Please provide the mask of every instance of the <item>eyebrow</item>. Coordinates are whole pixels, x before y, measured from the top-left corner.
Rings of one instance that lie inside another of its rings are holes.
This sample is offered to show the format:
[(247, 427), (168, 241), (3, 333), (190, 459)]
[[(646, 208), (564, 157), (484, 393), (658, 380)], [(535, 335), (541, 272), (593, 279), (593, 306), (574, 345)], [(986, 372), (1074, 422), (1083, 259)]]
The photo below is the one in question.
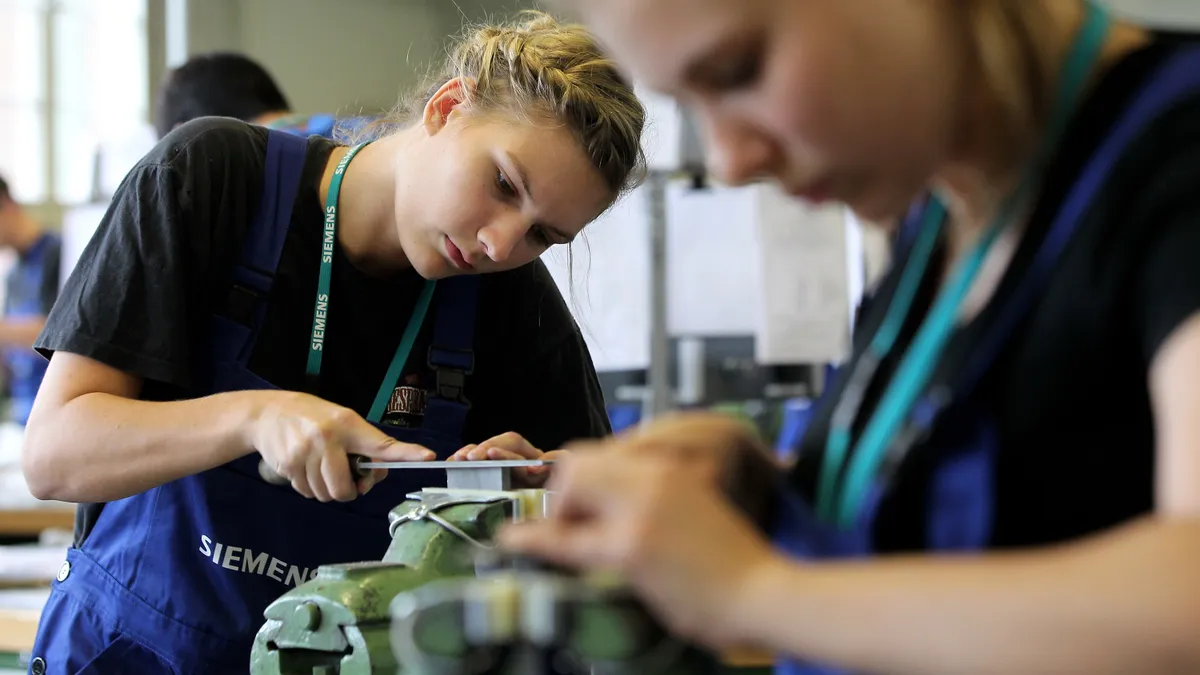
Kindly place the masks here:
[[(508, 152), (502, 152), (503, 155), (511, 165), (521, 184), (525, 193), (530, 201), (536, 204), (532, 188), (526, 170), (516, 156)], [(573, 236), (558, 228), (543, 222), (534, 222), (534, 226), (549, 230), (569, 244), (574, 240)]]

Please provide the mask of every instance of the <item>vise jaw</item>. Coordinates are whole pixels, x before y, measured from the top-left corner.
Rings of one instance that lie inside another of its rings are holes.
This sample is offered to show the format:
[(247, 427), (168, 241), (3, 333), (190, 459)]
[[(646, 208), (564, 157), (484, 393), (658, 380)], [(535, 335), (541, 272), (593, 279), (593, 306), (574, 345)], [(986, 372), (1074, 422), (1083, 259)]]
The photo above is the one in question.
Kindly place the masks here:
[[(448, 468), (450, 488), (426, 489), (412, 494), (389, 513), (388, 526), (392, 541), (382, 560), (322, 566), (314, 578), (278, 598), (264, 612), (266, 621), (257, 634), (251, 653), (250, 675), (396, 675), (399, 667), (389, 643), (390, 606), (394, 598), (435, 580), (476, 577), (477, 564), (490, 558), (493, 537), (504, 523), (543, 515), (544, 490), (487, 490), (473, 486), (509, 485), (509, 477), (495, 475), (512, 470), (478, 466), (485, 463), (463, 462)], [(459, 471), (468, 472), (469, 476), (455, 477)]]

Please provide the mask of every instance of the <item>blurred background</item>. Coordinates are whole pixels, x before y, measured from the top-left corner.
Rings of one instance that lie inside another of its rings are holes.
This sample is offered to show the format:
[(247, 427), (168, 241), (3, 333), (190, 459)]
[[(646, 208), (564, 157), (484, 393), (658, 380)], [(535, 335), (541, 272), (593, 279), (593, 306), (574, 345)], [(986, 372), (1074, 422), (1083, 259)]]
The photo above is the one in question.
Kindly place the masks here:
[[(741, 416), (785, 454), (793, 450), (813, 401), (848, 348), (854, 309), (887, 264), (889, 242), (836, 207), (813, 209), (792, 202), (766, 184), (734, 189), (711, 185), (702, 172), (703, 152), (682, 113), (669, 102), (647, 94), (652, 120), (646, 136), (654, 172), (650, 181), (590, 227), (572, 251), (551, 251), (545, 258), (582, 327), (601, 375), (613, 425), (618, 430), (673, 408), (716, 408)], [(7, 180), (13, 201), (44, 230), (62, 234), (55, 284), (69, 274), (128, 169), (153, 146), (152, 105), (165, 73), (191, 56), (214, 51), (241, 52), (262, 64), (274, 76), (296, 113), (371, 114), (391, 107), (400, 93), (408, 90), (464, 25), (538, 6), (516, 0), (0, 0), (0, 176)], [(24, 487), (19, 467), (20, 423), (0, 425), (0, 543), (50, 537), (44, 532), (70, 529), (72, 512), (67, 506), (36, 502)], [(1163, 28), (1200, 28), (1200, 0), (1109, 0), (1117, 11)], [(0, 587), (54, 571), (62, 550), (52, 545), (44, 559), (0, 551)], [(19, 650), (31, 626), (19, 596), (7, 596), (0, 613), (0, 671), (7, 651)], [(0, 279), (7, 279), (19, 255), (0, 246)]]

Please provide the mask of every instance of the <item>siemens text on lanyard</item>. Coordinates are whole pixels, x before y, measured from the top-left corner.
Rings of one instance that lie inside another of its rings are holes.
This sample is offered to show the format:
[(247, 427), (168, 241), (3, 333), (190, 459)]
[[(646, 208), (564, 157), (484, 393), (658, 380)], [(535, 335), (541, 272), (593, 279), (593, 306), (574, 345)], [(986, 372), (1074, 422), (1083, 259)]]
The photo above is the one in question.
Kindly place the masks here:
[[(328, 313), (330, 302), (330, 284), (336, 237), (339, 195), (343, 177), (349, 163), (367, 143), (350, 148), (335, 168), (328, 191), (326, 202), (318, 284), (306, 371), (307, 386), (310, 392), (316, 392), (321, 370)], [(436, 282), (426, 281), (394, 356), (367, 417), (368, 422), (380, 423), (392, 393), (400, 378), (430, 305)]]
[(1039, 187), (1046, 167), (1084, 90), (1084, 86), (1105, 44), (1110, 22), (1107, 12), (1090, 2), (1085, 4), (1087, 15), (1065, 61), (1050, 122), (1034, 158), (1016, 189), (1003, 202), (998, 214), (975, 247), (956, 268), (919, 328), (850, 454), (852, 426), (859, 413), (865, 393), (880, 366), (890, 354), (919, 287), (944, 224), (946, 209), (935, 197), (927, 207), (912, 252), (882, 324), (852, 370), (843, 393), (833, 413), (817, 487), (817, 515), (848, 528), (858, 519), (881, 470), (892, 469), (914, 440), (911, 434), (901, 433), (920, 394), (924, 390), (953, 331), (962, 302), (997, 236), (1018, 214)]

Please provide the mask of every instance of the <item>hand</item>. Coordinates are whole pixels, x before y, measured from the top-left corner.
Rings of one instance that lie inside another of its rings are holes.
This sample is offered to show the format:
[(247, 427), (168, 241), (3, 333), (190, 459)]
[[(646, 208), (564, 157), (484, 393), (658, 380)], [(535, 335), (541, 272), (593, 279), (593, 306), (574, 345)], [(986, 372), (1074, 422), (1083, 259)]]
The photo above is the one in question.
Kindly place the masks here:
[(351, 472), (348, 454), (359, 454), (378, 461), (427, 461), (435, 458), (434, 452), (417, 445), (400, 443), (369, 423), (354, 411), (308, 394), (272, 391), (264, 392), (266, 399), (254, 416), (249, 443), (277, 473), (290, 481), (294, 489), (305, 497), (322, 501), (349, 501), (366, 492), (387, 475), (387, 471), (378, 469), (356, 481)]
[(775, 570), (782, 564), (750, 524), (722, 496), (715, 485), (703, 481), (681, 479), (681, 474), (694, 473), (696, 468), (675, 457), (655, 455), (639, 459), (637, 463), (613, 461), (611, 453), (577, 453), (561, 462), (549, 484), (558, 496), (549, 518), (512, 525), (500, 532), (500, 545), (512, 552), (543, 558), (559, 564), (591, 571), (615, 571), (631, 584), (671, 632), (717, 649), (754, 643), (754, 620), (763, 602), (771, 602)]
[(664, 416), (651, 423), (626, 432), (611, 442), (598, 443), (599, 449), (636, 455), (636, 459), (624, 460), (638, 462), (647, 457), (665, 457), (677, 460), (682, 464), (681, 470), (706, 484), (719, 487), (757, 524), (764, 522), (780, 467), (755, 430), (739, 419), (723, 414), (704, 412), (684, 412)]
[[(554, 460), (564, 457), (569, 453), (563, 450), (543, 452), (530, 444), (524, 437), (514, 432), (508, 432), (479, 443), (465, 446), (453, 454), (447, 461), (525, 460)], [(516, 486), (524, 488), (537, 488), (545, 484), (552, 467), (547, 465), (534, 467), (518, 467), (513, 470), (512, 477)]]

